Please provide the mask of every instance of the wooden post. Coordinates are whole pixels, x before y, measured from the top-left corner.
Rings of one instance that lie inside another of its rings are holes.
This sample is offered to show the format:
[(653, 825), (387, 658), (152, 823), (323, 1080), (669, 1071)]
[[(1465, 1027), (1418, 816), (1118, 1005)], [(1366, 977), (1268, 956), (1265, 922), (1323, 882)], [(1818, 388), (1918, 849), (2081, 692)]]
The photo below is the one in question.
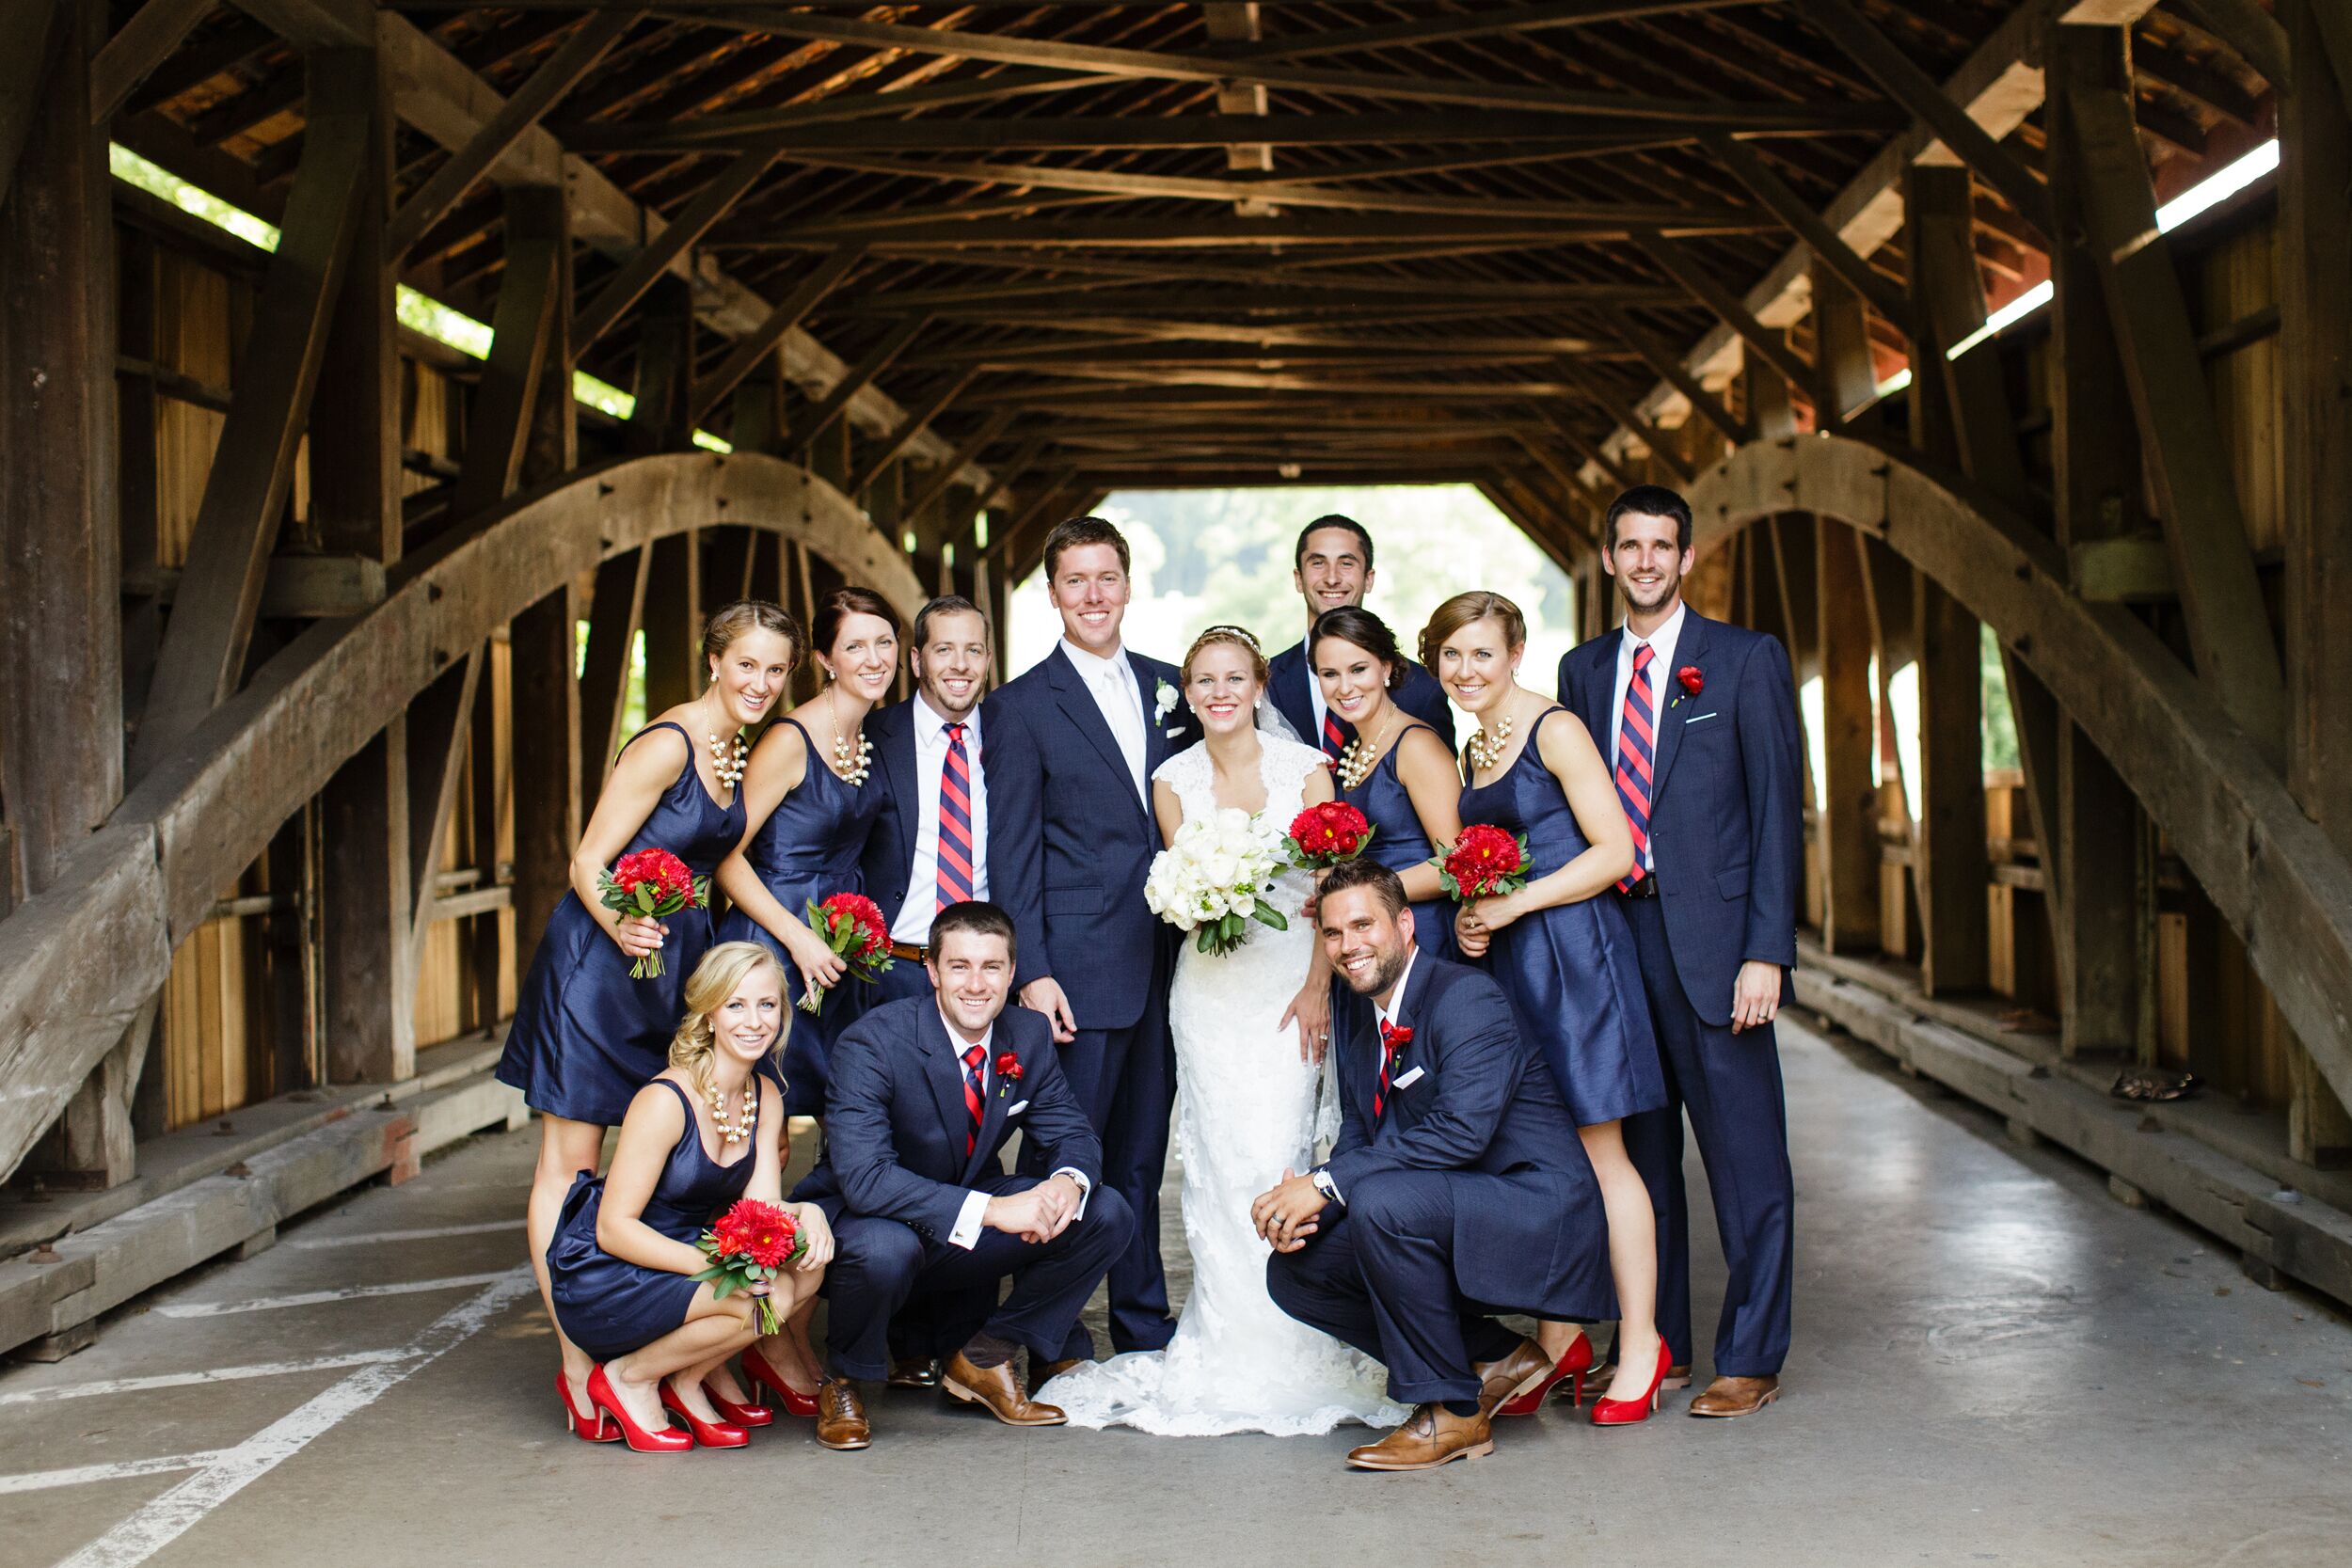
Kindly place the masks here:
[(1990, 978), (1986, 890), (1991, 877), (1986, 844), (1979, 622), (1938, 585), (1921, 574), (1917, 578), (1921, 802), (1913, 860), (1923, 938), (1921, 990), (1931, 995), (1982, 989)]
[(1873, 951), (1877, 947), (1880, 930), (1876, 789), (1872, 780), (1873, 705), (1869, 670), (1871, 640), (1860, 562), (1843, 523), (1816, 518), (1814, 531), (1820, 662), (1822, 691), (1825, 798), (1818, 809), (1819, 847), (1824, 888), (1822, 941), (1831, 952)]
[(556, 906), (569, 888), (570, 861), (581, 834), (581, 695), (573, 672), (580, 595), (568, 586), (536, 602), (510, 624), (510, 740), (514, 836), (514, 948), (517, 971), (527, 966)]
[(326, 553), (355, 555), (390, 565), (400, 558), (402, 540), (402, 420), (394, 271), (386, 259), (385, 235), (389, 205), (393, 124), (379, 62), (374, 51), (339, 50), (316, 53), (307, 61), (311, 103), (373, 107), (359, 178), (362, 190), (347, 262), (333, 308), (308, 426), (312, 522), (320, 548)]
[(690, 288), (683, 279), (666, 274), (648, 288), (641, 313), (635, 403), (627, 429), (626, 446), (632, 452), (676, 451), (691, 445), (692, 427), (691, 413), (694, 323)]
[(324, 860), (321, 934), (327, 1066), (330, 1082), (389, 1082), (413, 1077), (415, 1050), (413, 1009), (415, 976), (409, 938), (411, 903), (405, 717), (398, 718), (335, 773), (322, 798)]
[(1814, 392), (1818, 413), (1818, 429), (1867, 429), (1879, 423), (1874, 402), (1877, 379), (1864, 300), (1831, 266), (1816, 256), (1809, 269), (1816, 339)]
[(687, 701), (700, 689), (699, 614), (700, 530), (662, 537), (651, 546), (651, 565), (643, 608), (645, 715), (648, 721), (669, 707)]
[[(586, 649), (579, 682), (580, 716), (580, 818), (584, 825), (616, 753), (650, 571), (652, 550), (639, 547), (600, 563), (595, 575)], [(567, 867), (577, 832), (563, 850)]]

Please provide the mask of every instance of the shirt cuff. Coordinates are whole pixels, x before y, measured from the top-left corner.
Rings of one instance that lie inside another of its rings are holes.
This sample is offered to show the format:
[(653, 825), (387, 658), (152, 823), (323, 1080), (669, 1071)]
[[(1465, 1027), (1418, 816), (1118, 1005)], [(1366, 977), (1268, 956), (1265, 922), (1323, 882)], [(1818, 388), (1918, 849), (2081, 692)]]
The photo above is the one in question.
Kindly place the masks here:
[(1345, 1202), (1339, 1190), (1335, 1180), (1327, 1167), (1318, 1167), (1310, 1172), (1310, 1178), (1315, 1187), (1329, 1200), (1344, 1208)]
[(989, 1194), (976, 1190), (968, 1193), (963, 1202), (956, 1224), (947, 1239), (950, 1244), (968, 1251), (975, 1247), (981, 1232), (983, 1219), (990, 1197)]
[(1072, 1223), (1084, 1220), (1090, 1195), (1091, 1184), (1086, 1175), (1074, 1167), (1061, 1167), (1049, 1174), (1053, 1177), (1068, 1176), (1081, 1190), (1081, 1202)]

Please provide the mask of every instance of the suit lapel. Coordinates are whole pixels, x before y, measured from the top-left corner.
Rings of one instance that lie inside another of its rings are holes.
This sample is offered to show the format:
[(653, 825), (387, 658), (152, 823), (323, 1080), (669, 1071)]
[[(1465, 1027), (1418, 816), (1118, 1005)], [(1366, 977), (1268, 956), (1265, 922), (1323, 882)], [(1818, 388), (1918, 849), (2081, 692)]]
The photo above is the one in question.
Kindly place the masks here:
[(940, 1115), (951, 1157), (968, 1173), (969, 1157), (955, 1154), (955, 1146), (963, 1142), (970, 1125), (964, 1101), (959, 1053), (951, 1043), (945, 1024), (935, 1006), (918, 1009), (921, 1016), (915, 1037), (915, 1048), (920, 1058), (916, 1066), (930, 1091)]
[[(1653, 710), (1656, 717), (1656, 739), (1651, 793), (1652, 815), (1665, 786), (1675, 758), (1678, 752), (1680, 735), (1688, 717), (1669, 709), (1681, 689), (1673, 669), (1658, 669), (1653, 685)], [(1702, 664), (1710, 623), (1688, 609), (1675, 653), (1676, 668)]]
[[(1146, 809), (1137, 792), (1125, 756), (1106, 722), (1085, 678), (1058, 645), (1048, 658), (1049, 677), (1063, 715), (1082, 733), (1113, 770), (1127, 799), (1140, 810)], [(1151, 736), (1147, 704), (1146, 743), (1147, 779), (1150, 773)]]
[[(1592, 662), (1588, 668), (1585, 692), (1586, 721), (1598, 749), (1608, 754), (1615, 716), (1613, 712), (1615, 666), (1621, 651), (1623, 631), (1620, 627), (1595, 640)], [(1604, 762), (1614, 771), (1615, 756), (1604, 754)]]
[(922, 809), (922, 793), (918, 771), (915, 724), (919, 716), (918, 699), (913, 699), (891, 711), (897, 716), (886, 722), (878, 751), (895, 800), (899, 804), (897, 813), (902, 863), (912, 868), (919, 833), (919, 818)]
[(1146, 740), (1145, 775), (1147, 784), (1158, 768), (1171, 752), (1171, 746), (1164, 731), (1168, 722), (1176, 718), (1177, 709), (1172, 708), (1165, 717), (1156, 717), (1157, 698), (1153, 687), (1161, 677), (1155, 668), (1148, 667), (1147, 661), (1130, 652), (1128, 656), (1129, 668), (1136, 686), (1140, 711), (1143, 716)]

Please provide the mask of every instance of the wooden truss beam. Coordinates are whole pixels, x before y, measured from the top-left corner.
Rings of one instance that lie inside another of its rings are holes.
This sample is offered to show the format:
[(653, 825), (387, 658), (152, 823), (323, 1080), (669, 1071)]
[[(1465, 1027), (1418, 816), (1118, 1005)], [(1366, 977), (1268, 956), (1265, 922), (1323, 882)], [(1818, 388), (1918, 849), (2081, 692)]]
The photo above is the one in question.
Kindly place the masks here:
[[(910, 415), (899, 430), (883, 438), (872, 451), (866, 454), (863, 466), (854, 471), (841, 488), (853, 498), (862, 496), (916, 436), (922, 434), (967, 388), (977, 372), (968, 370), (948, 379), (934, 394)], [(922, 509), (918, 507), (905, 507), (904, 514), (911, 515)]]
[(697, 243), (742, 199), (776, 159), (776, 149), (771, 146), (742, 151), (699, 190), (684, 211), (624, 265), (589, 304), (577, 314), (571, 332), (574, 356), (584, 354), (669, 269), (670, 263)]
[(1667, 16), (1755, 4), (1756, 0), (1552, 0), (1549, 3), (1470, 9), (1440, 16), (1316, 32), (1294, 37), (1279, 36), (1255, 48), (1234, 52), (1249, 59), (1297, 59), (1320, 55), (1404, 46)]
[(1754, 149), (1730, 137), (1713, 133), (1703, 139), (1703, 145), (1818, 257), (1889, 322), (1909, 335), (1909, 305), (1899, 289), (1867, 262), (1799, 195), (1780, 180)]
[(866, 254), (864, 245), (844, 245), (818, 264), (786, 299), (778, 303), (755, 329), (739, 337), (725, 357), (707, 376), (698, 379), (692, 399), (691, 417), (699, 422), (760, 363), (774, 352), (778, 344), (847, 277)]
[(195, 26), (217, 8), (217, 0), (147, 0), (89, 62), (89, 112), (93, 125), (110, 121), (137, 87), (164, 60), (175, 53)]
[(1692, 258), (1663, 235), (1652, 232), (1634, 235), (1643, 251), (1699, 302), (1716, 314), (1754, 352), (1779, 372), (1795, 388), (1811, 385), (1812, 368), (1789, 347), (1782, 334), (1765, 326), (1733, 293)]
[(928, 325), (928, 317), (911, 317), (893, 329), (863, 360), (847, 372), (827, 397), (800, 420), (795, 421), (785, 442), (783, 454), (789, 460), (798, 460), (825, 430), (838, 420), (851, 398), (873, 383), (906, 349)]
[(6, 200), (15, 166), (40, 118), (40, 80), (53, 66), (53, 42), (59, 0), (0, 0), (0, 201)]

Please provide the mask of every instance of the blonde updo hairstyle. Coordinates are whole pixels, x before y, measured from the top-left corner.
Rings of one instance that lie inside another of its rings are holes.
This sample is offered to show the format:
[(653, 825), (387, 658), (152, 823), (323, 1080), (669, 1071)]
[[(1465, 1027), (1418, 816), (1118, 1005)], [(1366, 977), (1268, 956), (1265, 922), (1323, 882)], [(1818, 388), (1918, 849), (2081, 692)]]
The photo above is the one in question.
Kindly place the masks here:
[(738, 639), (754, 631), (768, 631), (783, 637), (790, 647), (789, 667), (795, 670), (808, 652), (807, 640), (797, 621), (783, 608), (770, 601), (748, 599), (732, 602), (712, 613), (706, 622), (701, 643), (707, 667), (723, 657)]
[[(707, 951), (686, 983), (683, 993), (687, 1010), (670, 1044), (667, 1065), (683, 1072), (691, 1082), (701, 1101), (708, 1104), (713, 1093), (712, 1062), (717, 1050), (712, 1017), (754, 972), (763, 967), (774, 972), (780, 1000), (788, 997), (782, 963), (769, 948), (755, 942), (739, 941), (716, 944)], [(769, 1060), (779, 1060), (791, 1027), (794, 1009), (787, 1004), (779, 1008), (778, 1033), (769, 1051)]]
[(1268, 664), (1255, 636), (1245, 628), (1236, 626), (1221, 624), (1210, 626), (1198, 636), (1187, 651), (1181, 668), (1182, 676), (1188, 685), (1194, 661), (1207, 648), (1220, 643), (1240, 647), (1247, 655), (1255, 680), (1263, 687), (1268, 680)]
[(1451, 596), (1437, 608), (1420, 635), (1420, 653), (1422, 665), (1434, 671), (1439, 666), (1438, 654), (1446, 643), (1467, 626), (1490, 618), (1500, 623), (1507, 649), (1522, 649), (1527, 640), (1525, 615), (1511, 599), (1488, 591), (1470, 591)]

